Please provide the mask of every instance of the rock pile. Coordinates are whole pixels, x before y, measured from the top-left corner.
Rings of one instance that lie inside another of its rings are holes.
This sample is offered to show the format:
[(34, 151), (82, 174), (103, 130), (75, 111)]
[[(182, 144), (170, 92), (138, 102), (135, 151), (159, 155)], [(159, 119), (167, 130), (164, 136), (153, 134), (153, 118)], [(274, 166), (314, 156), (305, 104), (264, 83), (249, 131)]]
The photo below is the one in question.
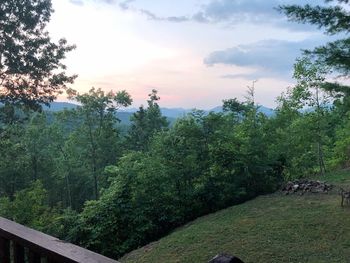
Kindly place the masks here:
[(282, 193), (283, 191), (286, 195), (291, 194), (298, 192), (301, 194), (303, 194), (307, 192), (316, 193), (327, 193), (332, 189), (332, 185), (325, 182), (309, 180), (305, 179), (299, 179), (301, 180), (296, 180), (287, 182), (285, 186), (282, 189)]

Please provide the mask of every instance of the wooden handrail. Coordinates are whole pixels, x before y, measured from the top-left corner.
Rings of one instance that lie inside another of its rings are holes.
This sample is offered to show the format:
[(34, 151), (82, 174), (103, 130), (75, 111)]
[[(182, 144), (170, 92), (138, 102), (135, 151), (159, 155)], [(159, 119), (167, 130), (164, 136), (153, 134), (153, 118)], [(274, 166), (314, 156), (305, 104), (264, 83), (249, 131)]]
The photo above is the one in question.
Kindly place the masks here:
[(72, 244), (65, 242), (53, 237), (0, 217), (0, 263), (10, 263), (12, 258), (15, 263), (29, 262), (32, 263), (41, 262), (41, 258), (46, 258), (47, 262), (62, 263), (118, 263), (118, 262), (109, 258)]

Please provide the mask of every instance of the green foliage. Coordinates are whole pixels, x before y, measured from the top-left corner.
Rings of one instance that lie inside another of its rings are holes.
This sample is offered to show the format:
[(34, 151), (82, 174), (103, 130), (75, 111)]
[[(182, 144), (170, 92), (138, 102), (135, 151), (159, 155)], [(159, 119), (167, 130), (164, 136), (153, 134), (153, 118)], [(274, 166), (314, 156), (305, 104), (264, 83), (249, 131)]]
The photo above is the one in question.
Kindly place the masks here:
[(25, 1), (1, 1), (0, 6), (0, 76), (1, 81), (0, 90), (0, 102), (20, 106), (25, 106), (32, 109), (37, 110), (41, 108), (41, 103), (47, 104), (53, 101), (66, 87), (66, 83), (72, 83), (76, 76), (67, 76), (65, 72), (66, 67), (62, 62), (67, 52), (71, 51), (74, 47), (67, 44), (66, 39), (60, 39), (57, 43), (53, 43), (50, 38), (48, 33), (45, 29), (52, 12), (52, 5), (50, 0), (29, 0)]
[(155, 133), (160, 131), (165, 128), (167, 128), (169, 124), (166, 117), (162, 116), (159, 105), (158, 106), (157, 102), (160, 98), (157, 94), (157, 90), (152, 90), (152, 94), (149, 94), (148, 106), (146, 109), (142, 106), (140, 106), (139, 110), (133, 114), (130, 119), (131, 123), (131, 126), (128, 133), (127, 140), (128, 148), (134, 150), (143, 150), (147, 149), (150, 140)]
[[(268, 118), (259, 112), (254, 100), (254, 87), (250, 88), (245, 102), (240, 102), (235, 99), (225, 101), (227, 111), (219, 114), (194, 111), (186, 117), (178, 119), (172, 127), (168, 128), (156, 102), (158, 98), (155, 91), (150, 96), (147, 108), (137, 112), (131, 132), (123, 138), (117, 128), (116, 112), (119, 107), (130, 103), (130, 98), (125, 92), (118, 96), (93, 89), (87, 94), (72, 94), (82, 105), (76, 109), (64, 111), (52, 116), (35, 113), (23, 121), (8, 124), (1, 131), (0, 200), (1, 215), (55, 235), (112, 257), (118, 257), (131, 250), (163, 236), (173, 229), (197, 217), (275, 190), (283, 179), (313, 174), (319, 171), (319, 146), (321, 142), (325, 162), (330, 168), (347, 166), (349, 158), (348, 121), (344, 117), (344, 107), (326, 108), (329, 94), (319, 88), (323, 83), (323, 71), (308, 60), (301, 60), (296, 66), (297, 85), (279, 98), (279, 106), (274, 117)], [(25, 200), (31, 200), (31, 205), (25, 206)]]
[(1, 215), (9, 218), (21, 224), (23, 224), (42, 231), (47, 231), (57, 215), (55, 210), (48, 206), (47, 197), (47, 192), (40, 181), (34, 181), (30, 187), (23, 190), (19, 191), (15, 194), (14, 198), (11, 202), (8, 198), (0, 198), (0, 211)]
[(345, 168), (350, 167), (350, 124), (349, 117), (345, 117), (343, 121), (343, 125), (339, 126), (339, 127), (336, 131), (334, 147), (333, 151), (333, 155), (330, 161), (330, 165), (334, 168), (339, 168), (337, 167)]
[(49, 174), (52, 174), (52, 168), (53, 164), (52, 157), (52, 153), (50, 147), (53, 141), (47, 123), (47, 118), (45, 114), (33, 114), (30, 119), (25, 131), (24, 137), (22, 141), (26, 150), (26, 156), (28, 163), (28, 168), (27, 172), (31, 177), (33, 181), (42, 180), (45, 184), (48, 183), (47, 180), (50, 180)]
[[(316, 6), (311, 6), (307, 4), (303, 6), (293, 5), (287, 6), (285, 5), (280, 7), (280, 10), (286, 14), (292, 21), (303, 23), (315, 24), (320, 28), (324, 28), (328, 34), (335, 34), (349, 31), (348, 25), (350, 20), (349, 16), (345, 8), (339, 5), (335, 6), (326, 7)], [(337, 2), (341, 3), (346, 1), (337, 0)], [(327, 2), (332, 2), (330, 1), (324, 1)]]
[[(163, 236), (173, 229), (197, 217), (275, 190), (284, 178), (304, 176), (319, 170), (319, 143), (321, 139), (325, 162), (330, 167), (346, 167), (350, 158), (348, 151), (348, 120), (341, 117), (344, 111), (340, 108), (329, 109), (325, 106), (329, 95), (317, 90), (323, 82), (321, 71), (307, 60), (301, 60), (297, 67), (297, 85), (279, 98), (280, 105), (274, 117), (268, 118), (259, 112), (254, 100), (254, 88), (250, 89), (246, 101), (227, 100), (228, 111), (219, 114), (196, 111), (178, 120), (172, 127), (166, 129), (156, 101), (156, 93), (151, 94), (148, 108), (138, 112), (136, 116), (144, 115), (143, 124), (133, 122), (148, 132), (145, 146), (125, 153), (124, 149), (130, 149), (130, 133), (124, 141), (117, 128), (117, 121), (115, 113), (118, 107), (130, 103), (128, 99), (118, 102), (115, 95), (92, 89), (89, 94), (73, 95), (83, 104), (75, 110), (66, 110), (48, 118), (45, 114), (32, 114), (25, 122), (8, 124), (1, 134), (0, 143), (2, 147), (0, 167), (0, 201), (1, 215), (113, 257), (118, 257), (131, 250)], [(89, 201), (97, 191), (101, 195)], [(308, 111), (302, 110), (306, 107), (315, 107)], [(32, 205), (24, 205), (29, 200)]]
[(241, 114), (246, 111), (246, 106), (242, 103), (237, 100), (237, 98), (233, 98), (235, 99), (231, 99), (225, 100), (223, 102), (223, 111), (229, 111), (234, 113)]
[(329, 149), (332, 148), (335, 128), (332, 124), (339, 120), (336, 116), (335, 111), (331, 112), (329, 106), (332, 99), (330, 93), (322, 89), (327, 70), (323, 67), (314, 63), (306, 57), (296, 60), (294, 77), (297, 81), (296, 85), (290, 89), (278, 99), (279, 105), (275, 116), (268, 124), (272, 136), (269, 138), (270, 142), (268, 145), (270, 154), (281, 161), (284, 166), (284, 174), (286, 178), (300, 177), (315, 173), (325, 174), (327, 164), (331, 154)]
[(79, 217), (75, 241), (89, 248), (113, 257), (117, 257), (134, 248), (160, 237), (175, 227), (201, 215), (248, 199), (260, 194), (272, 191), (277, 188), (280, 177), (280, 171), (273, 166), (274, 162), (269, 159), (264, 142), (265, 136), (263, 126), (267, 119), (262, 115), (256, 113), (256, 108), (252, 107), (247, 116), (240, 124), (232, 125), (232, 116), (212, 113), (205, 117), (202, 112), (194, 112), (190, 115), (177, 121), (171, 129), (162, 131), (152, 137), (148, 149), (141, 152), (131, 152), (121, 158), (116, 166), (110, 166), (105, 170), (112, 182), (109, 188), (104, 190), (99, 200), (88, 202)]
[(22, 125), (18, 124), (13, 124), (0, 133), (0, 146), (1, 150), (0, 153), (0, 196), (4, 196), (12, 198), (14, 196), (15, 192), (28, 186), (28, 184), (30, 181), (29, 174), (26, 174), (25, 171), (28, 165), (28, 159), (26, 155), (26, 150), (22, 140), (21, 140), (24, 136), (24, 131)]
[[(117, 256), (123, 254), (132, 247), (136, 247), (144, 243), (149, 236), (154, 236), (163, 228), (168, 228), (161, 223), (168, 223), (167, 216), (171, 213), (175, 213), (171, 204), (168, 200), (172, 198), (168, 188), (169, 178), (165, 175), (166, 170), (164, 166), (158, 162), (154, 158), (148, 157), (140, 153), (133, 153), (122, 158), (118, 167), (109, 167), (108, 172), (115, 178), (110, 187), (106, 190), (98, 201), (92, 201), (88, 203), (78, 219), (80, 229), (78, 237), (79, 241), (84, 245), (110, 256)], [(106, 246), (106, 241), (110, 244)]]
[[(333, 1), (324, 1), (327, 2), (337, 2), (339, 3), (328, 6), (312, 6), (308, 4), (303, 6), (297, 5), (283, 5), (279, 8), (291, 21), (295, 21), (301, 23), (306, 23), (315, 25), (325, 30), (326, 33), (332, 35), (339, 34), (341, 37), (346, 36), (349, 31), (350, 16), (347, 9), (348, 1), (337, 0)], [(329, 68), (347, 76), (350, 71), (350, 69), (348, 61), (350, 49), (349, 50), (350, 43), (350, 39), (347, 37), (327, 43), (326, 45), (318, 47), (311, 51), (307, 51), (306, 54), (316, 59), (318, 64), (331, 67)]]
[[(93, 87), (88, 93), (80, 94), (70, 90), (70, 97), (83, 105), (76, 110), (72, 110), (73, 114), (76, 114), (79, 121), (78, 128), (71, 134), (69, 139), (70, 143), (74, 148), (72, 153), (76, 155), (74, 159), (79, 161), (81, 165), (88, 168), (87, 172), (93, 180), (94, 199), (98, 199), (100, 186), (99, 187), (100, 180), (99, 176), (104, 168), (106, 166), (115, 162), (118, 156), (118, 145), (119, 133), (115, 126), (117, 119), (115, 114), (119, 107), (125, 107), (131, 104), (132, 100), (129, 94), (125, 91), (121, 91), (116, 94), (112, 92), (106, 93), (100, 89), (95, 90)], [(102, 183), (106, 183), (105, 179)]]

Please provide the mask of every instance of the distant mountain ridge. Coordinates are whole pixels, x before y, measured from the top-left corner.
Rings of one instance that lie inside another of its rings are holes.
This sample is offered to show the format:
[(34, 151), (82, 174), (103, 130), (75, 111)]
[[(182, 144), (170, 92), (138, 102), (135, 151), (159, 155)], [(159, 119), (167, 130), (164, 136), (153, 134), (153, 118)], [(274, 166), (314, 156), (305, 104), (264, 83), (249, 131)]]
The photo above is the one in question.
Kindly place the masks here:
[(47, 111), (51, 111), (55, 112), (65, 110), (63, 109), (67, 109), (68, 110), (77, 108), (79, 105), (73, 103), (65, 102), (53, 102), (49, 105), (51, 106), (43, 106), (43, 110)]
[[(269, 117), (276, 115), (275, 114), (275, 110), (272, 109), (261, 105), (258, 105), (258, 112), (262, 113)], [(210, 110), (211, 111), (217, 113), (222, 112), (223, 110), (222, 106), (217, 106), (219, 107), (216, 107)]]
[[(179, 118), (184, 116), (192, 111), (193, 109), (176, 108), (172, 108), (160, 107), (161, 111), (163, 115), (169, 118), (169, 120)], [(44, 106), (43, 109), (47, 111), (57, 112), (66, 109), (76, 109), (79, 105), (73, 103), (65, 102), (52, 102), (50, 107)], [(139, 109), (137, 108), (127, 108), (125, 109), (120, 109), (117, 114), (118, 118), (124, 123), (129, 122), (129, 117)], [(276, 112), (272, 109), (264, 106), (259, 106), (258, 111), (263, 113), (269, 117), (273, 116)], [(204, 110), (205, 113), (213, 112), (218, 113), (223, 111), (222, 106), (218, 106), (209, 110)]]

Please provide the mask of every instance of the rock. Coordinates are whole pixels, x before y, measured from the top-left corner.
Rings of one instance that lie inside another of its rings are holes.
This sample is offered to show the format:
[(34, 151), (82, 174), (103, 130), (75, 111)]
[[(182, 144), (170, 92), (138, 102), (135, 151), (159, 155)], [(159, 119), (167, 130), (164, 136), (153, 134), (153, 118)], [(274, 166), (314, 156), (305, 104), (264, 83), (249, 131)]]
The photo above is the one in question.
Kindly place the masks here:
[(209, 263), (244, 263), (243, 261), (238, 258), (237, 257), (226, 254), (220, 254), (216, 256), (211, 260), (210, 259)]
[(299, 179), (301, 180), (288, 181), (282, 189), (283, 192), (287, 195), (293, 193), (299, 192), (303, 192), (299, 194), (301, 195), (306, 192), (317, 193), (328, 193), (328, 191), (332, 189), (332, 185), (325, 183), (327, 182), (322, 182), (318, 180), (316, 181), (303, 179)]

